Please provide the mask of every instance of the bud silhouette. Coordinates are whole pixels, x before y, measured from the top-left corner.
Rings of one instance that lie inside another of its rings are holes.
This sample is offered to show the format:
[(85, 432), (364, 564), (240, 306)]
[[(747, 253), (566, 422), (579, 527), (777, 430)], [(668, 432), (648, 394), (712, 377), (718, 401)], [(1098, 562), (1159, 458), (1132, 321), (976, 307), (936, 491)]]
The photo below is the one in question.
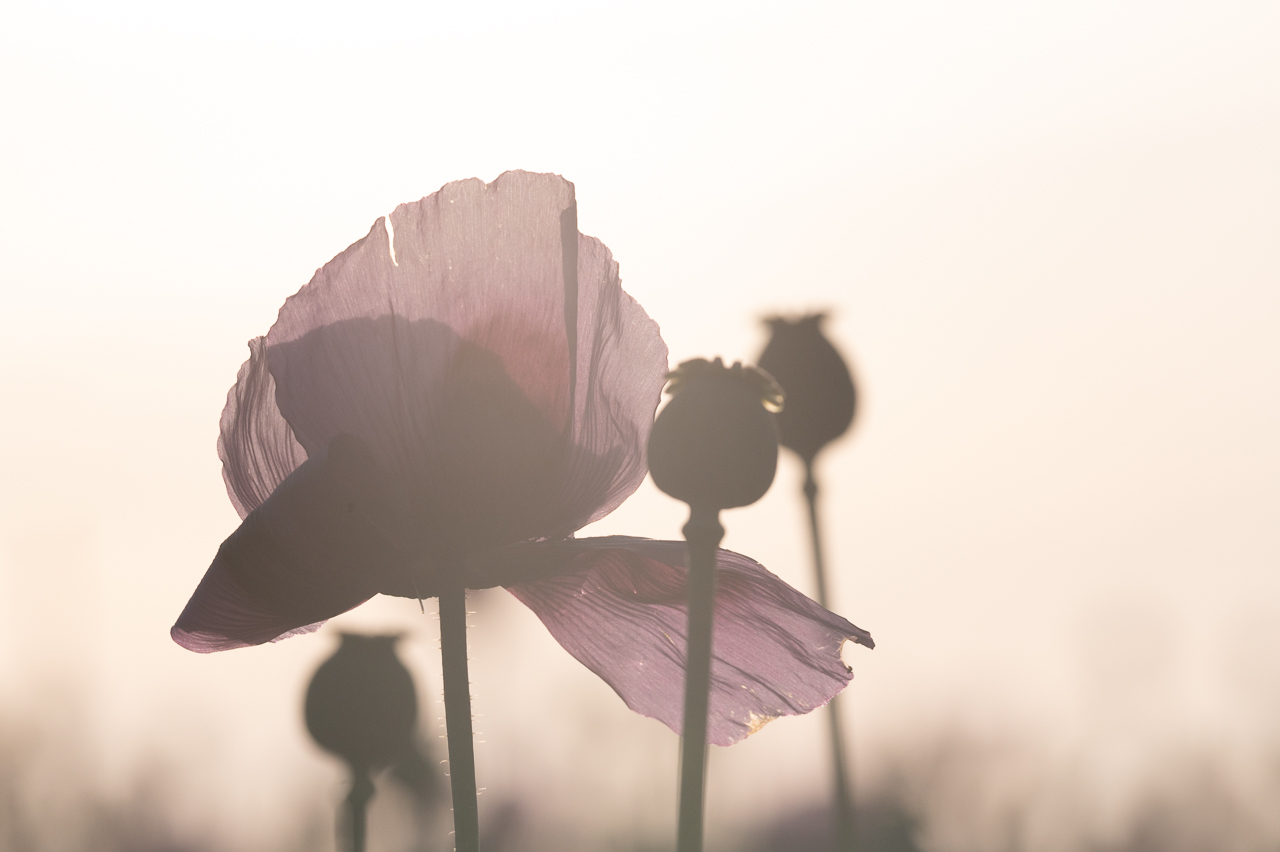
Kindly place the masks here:
[(307, 691), (305, 710), (306, 722), (311, 735), (323, 748), (340, 756), (354, 768), (369, 771), (387, 766), (399, 759), (410, 749), (417, 713), (416, 694), (411, 676), (395, 654), (396, 635), (361, 635), (344, 633), (338, 650), (316, 672)]
[(781, 406), (782, 396), (775, 383), (761, 371), (737, 363), (727, 369), (718, 357), (713, 363), (700, 358), (684, 362), (669, 375), (668, 393), (673, 397), (655, 420), (649, 443), (649, 465), (655, 483), (664, 492), (684, 502), (716, 510), (747, 505), (756, 501), (769, 489), (776, 471), (778, 437), (773, 412)]
[(781, 445), (794, 451), (809, 465), (821, 449), (848, 429), (855, 415), (856, 392), (848, 367), (821, 329), (825, 313), (805, 315), (794, 321), (776, 316), (765, 321), (772, 330), (772, 337), (759, 359), (759, 365), (779, 383), (786, 395), (786, 408), (777, 416)]
[(349, 796), (351, 851), (361, 852), (365, 849), (366, 808), (374, 792), (370, 773), (403, 759), (414, 750), (413, 734), (417, 715), (416, 695), (412, 677), (394, 652), (399, 635), (364, 635), (344, 633), (338, 650), (318, 668), (308, 688), (305, 703), (305, 723), (316, 742), (348, 763), (352, 776), (352, 788)]

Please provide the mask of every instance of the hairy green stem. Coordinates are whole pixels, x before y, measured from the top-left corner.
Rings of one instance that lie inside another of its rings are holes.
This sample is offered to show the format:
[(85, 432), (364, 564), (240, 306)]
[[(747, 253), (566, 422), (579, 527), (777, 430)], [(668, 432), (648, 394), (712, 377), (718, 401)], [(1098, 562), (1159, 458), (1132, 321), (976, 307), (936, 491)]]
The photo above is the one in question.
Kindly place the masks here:
[(478, 813), (467, 652), (465, 588), (460, 585), (440, 592), (439, 603), (441, 646), (449, 769), (453, 808), (456, 852), (479, 852)]

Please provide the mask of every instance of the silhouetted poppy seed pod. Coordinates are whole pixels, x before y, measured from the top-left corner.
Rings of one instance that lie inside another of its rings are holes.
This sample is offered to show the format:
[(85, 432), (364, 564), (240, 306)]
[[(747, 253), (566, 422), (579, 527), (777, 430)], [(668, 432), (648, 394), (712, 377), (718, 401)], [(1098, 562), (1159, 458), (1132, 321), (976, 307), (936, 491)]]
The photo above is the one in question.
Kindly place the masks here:
[(736, 363), (727, 369), (718, 357), (713, 363), (701, 358), (685, 362), (668, 375), (670, 400), (655, 420), (648, 447), (648, 461), (655, 482), (662, 491), (687, 503), (717, 510), (742, 506), (755, 502), (767, 491), (775, 476), (777, 456), (777, 429), (772, 412), (781, 408), (782, 392), (765, 372)]
[(318, 744), (341, 757), (355, 770), (367, 772), (390, 764), (401, 758), (411, 748), (417, 713), (416, 693), (411, 675), (394, 652), (399, 635), (364, 635), (344, 633), (338, 650), (316, 670), (308, 689), (305, 702), (305, 716), (308, 729)]
[(759, 365), (779, 383), (786, 395), (786, 409), (778, 415), (780, 443), (798, 454), (807, 463), (811, 463), (822, 447), (844, 433), (851, 424), (855, 413), (856, 391), (847, 365), (820, 328), (827, 315), (818, 312), (792, 320), (777, 316), (766, 320), (772, 331), (772, 337), (759, 359)]

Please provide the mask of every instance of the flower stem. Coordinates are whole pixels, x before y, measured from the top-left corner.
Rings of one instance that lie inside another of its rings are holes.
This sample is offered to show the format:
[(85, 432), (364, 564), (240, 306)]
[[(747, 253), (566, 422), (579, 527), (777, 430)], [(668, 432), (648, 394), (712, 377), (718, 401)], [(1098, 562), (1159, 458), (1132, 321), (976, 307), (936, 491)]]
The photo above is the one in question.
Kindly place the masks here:
[(439, 597), (441, 646), (449, 769), (453, 808), (456, 852), (479, 852), (478, 814), (467, 653), (465, 588), (460, 585), (442, 591)]
[(689, 556), (688, 589), (688, 619), (685, 701), (681, 764), (677, 852), (702, 852), (708, 703), (709, 695), (716, 552), (724, 531), (718, 520), (718, 511), (692, 504), (690, 519), (683, 529), (688, 545)]
[(352, 787), (347, 800), (350, 809), (351, 847), (352, 852), (365, 852), (367, 827), (367, 806), (373, 795), (374, 788), (367, 769), (358, 769), (352, 766)]
[[(852, 786), (846, 764), (845, 748), (837, 695), (830, 702), (826, 711), (828, 717), (834, 779), (834, 790), (836, 818), (836, 835), (834, 849), (840, 852), (856, 852), (856, 813), (853, 803)], [(829, 609), (828, 596), (817, 506), (818, 487), (813, 472), (812, 459), (806, 461), (806, 476), (803, 489), (809, 509), (812, 549), (819, 604), (825, 609)]]

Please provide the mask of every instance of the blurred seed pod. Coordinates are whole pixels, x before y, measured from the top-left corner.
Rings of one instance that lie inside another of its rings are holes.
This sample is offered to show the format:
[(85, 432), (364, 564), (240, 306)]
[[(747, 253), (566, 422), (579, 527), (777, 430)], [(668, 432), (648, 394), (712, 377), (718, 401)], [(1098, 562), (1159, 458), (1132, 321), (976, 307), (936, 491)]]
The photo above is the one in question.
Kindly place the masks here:
[(773, 411), (780, 409), (783, 394), (765, 372), (736, 363), (727, 369), (719, 358), (712, 362), (701, 358), (685, 362), (668, 375), (670, 400), (657, 417), (651, 433), (648, 450), (649, 465), (655, 483), (664, 492), (687, 503), (715, 510), (747, 505), (759, 499), (771, 485), (776, 469), (778, 439)]
[(344, 633), (338, 650), (317, 669), (308, 688), (305, 703), (305, 717), (308, 730), (319, 745), (344, 759), (357, 772), (372, 771), (400, 760), (412, 747), (417, 715), (416, 693), (411, 676), (394, 651), (399, 635), (364, 635)]
[(786, 408), (777, 416), (781, 445), (794, 451), (809, 465), (824, 446), (840, 436), (849, 428), (855, 415), (856, 391), (847, 364), (821, 330), (827, 314), (817, 312), (794, 320), (775, 316), (766, 320), (773, 334), (759, 360), (759, 365), (779, 383), (786, 395)]

